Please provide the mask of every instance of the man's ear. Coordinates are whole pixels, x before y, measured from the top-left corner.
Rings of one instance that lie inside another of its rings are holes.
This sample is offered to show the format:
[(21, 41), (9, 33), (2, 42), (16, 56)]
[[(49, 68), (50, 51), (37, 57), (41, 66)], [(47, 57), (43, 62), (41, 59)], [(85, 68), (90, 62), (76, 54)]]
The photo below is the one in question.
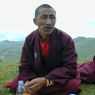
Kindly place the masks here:
[(34, 17), (33, 21), (36, 26), (37, 24), (36, 17), (35, 19)]

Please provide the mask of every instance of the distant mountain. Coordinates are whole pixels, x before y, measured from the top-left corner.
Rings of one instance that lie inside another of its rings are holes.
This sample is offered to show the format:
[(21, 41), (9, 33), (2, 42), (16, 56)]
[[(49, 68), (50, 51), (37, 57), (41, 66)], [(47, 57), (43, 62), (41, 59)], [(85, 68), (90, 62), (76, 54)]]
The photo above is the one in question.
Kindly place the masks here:
[(88, 39), (84, 37), (78, 37), (74, 39), (74, 42), (77, 43), (77, 42), (80, 43), (82, 41)]
[(13, 41), (3, 40), (5, 41), (0, 41), (0, 60), (14, 61), (18, 60), (16, 61), (18, 61), (21, 55), (21, 50), (23, 45), (23, 41)]
[(82, 37), (78, 37), (74, 39), (76, 49), (78, 54), (79, 60), (92, 60), (93, 56), (94, 54), (95, 56), (95, 38), (88, 38)]
[[(0, 41), (0, 60), (13, 61), (18, 61), (20, 59), (22, 47), (24, 42), (22, 41), (13, 41), (3, 40), (5, 41)], [(92, 60), (93, 55), (95, 55), (95, 38), (88, 38), (82, 37), (78, 37), (74, 39), (76, 50), (78, 54), (78, 60), (81, 61), (79, 60), (83, 61), (88, 60)]]

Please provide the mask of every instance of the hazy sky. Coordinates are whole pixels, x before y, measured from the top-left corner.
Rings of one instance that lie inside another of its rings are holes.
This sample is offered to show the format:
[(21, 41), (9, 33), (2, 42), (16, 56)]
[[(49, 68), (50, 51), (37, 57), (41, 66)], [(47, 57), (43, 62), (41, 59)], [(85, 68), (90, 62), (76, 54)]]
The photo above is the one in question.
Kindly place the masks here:
[(74, 38), (80, 36), (91, 37), (95, 37), (95, 0), (0, 0), (0, 40), (20, 40), (24, 38), (31, 32), (37, 28), (34, 24), (32, 20), (34, 17), (34, 12), (36, 8), (37, 7), (41, 4), (47, 3), (54, 7), (57, 13), (57, 18), (56, 27), (59, 28), (67, 33), (73, 37), (71, 38)]

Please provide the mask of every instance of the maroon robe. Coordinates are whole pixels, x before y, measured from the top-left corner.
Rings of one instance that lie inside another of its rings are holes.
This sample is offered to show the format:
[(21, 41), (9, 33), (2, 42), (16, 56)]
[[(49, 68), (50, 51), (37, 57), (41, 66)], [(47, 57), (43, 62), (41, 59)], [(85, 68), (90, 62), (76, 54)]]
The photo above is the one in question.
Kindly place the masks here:
[[(19, 76), (19, 80), (24, 80), (24, 81), (28, 80), (32, 80), (33, 78), (40, 77), (45, 77), (50, 80), (53, 80), (55, 83), (55, 85), (51, 87), (41, 89), (39, 92), (42, 95), (42, 93), (47, 94), (45, 93), (49, 94), (49, 93), (53, 95), (58, 95), (54, 92), (58, 93), (56, 92), (60, 91), (58, 92), (63, 91), (74, 92), (74, 90), (71, 91), (67, 90), (68, 87), (70, 88), (70, 85), (68, 86), (68, 82), (69, 84), (71, 79), (73, 81), (77, 74), (77, 55), (75, 49), (74, 43), (71, 37), (67, 34), (56, 28), (54, 28), (53, 32), (49, 35), (51, 36), (50, 43), (49, 51), (48, 56), (45, 62), (46, 63), (42, 63), (41, 59), (39, 41), (39, 35), (38, 30), (37, 30), (33, 32), (29, 35), (28, 35), (26, 39), (22, 50), (21, 63), (20, 67), (19, 68), (20, 72)], [(80, 80), (77, 81), (77, 82), (71, 82), (72, 86), (76, 85), (75, 86), (76, 90), (75, 90), (77, 93), (76, 83), (77, 83), (77, 87), (79, 86), (80, 82)], [(15, 84), (14, 87), (15, 89), (17, 86), (17, 84)], [(76, 78), (75, 81), (77, 80)], [(57, 94), (59, 95), (59, 93)], [(72, 87), (71, 88), (72, 90)], [(66, 87), (66, 90), (65, 89)]]
[(79, 75), (82, 82), (89, 83), (95, 83), (95, 62), (87, 62), (85, 63), (79, 64), (77, 65), (78, 75)]

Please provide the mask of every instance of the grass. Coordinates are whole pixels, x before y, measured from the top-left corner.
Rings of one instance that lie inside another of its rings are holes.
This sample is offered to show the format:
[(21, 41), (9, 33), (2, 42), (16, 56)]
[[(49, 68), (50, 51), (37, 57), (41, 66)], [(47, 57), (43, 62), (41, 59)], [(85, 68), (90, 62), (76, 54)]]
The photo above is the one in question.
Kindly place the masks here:
[(95, 95), (95, 85), (93, 84), (81, 84), (81, 88), (82, 90), (80, 94), (81, 95)]
[(0, 95), (12, 95), (9, 91), (9, 89), (4, 88), (3, 85), (6, 81), (7, 82), (11, 81), (13, 77), (18, 71), (17, 67), (18, 69), (18, 64), (14, 62), (0, 62)]
[[(14, 94), (10, 93), (8, 88), (4, 88), (3, 85), (6, 81), (7, 82), (11, 81), (15, 74), (16, 75), (18, 71), (18, 63), (16, 62), (0, 62), (0, 95), (12, 95)], [(81, 84), (82, 93), (81, 91), (80, 95), (95, 95), (95, 85), (94, 84), (90, 85), (92, 84)]]

